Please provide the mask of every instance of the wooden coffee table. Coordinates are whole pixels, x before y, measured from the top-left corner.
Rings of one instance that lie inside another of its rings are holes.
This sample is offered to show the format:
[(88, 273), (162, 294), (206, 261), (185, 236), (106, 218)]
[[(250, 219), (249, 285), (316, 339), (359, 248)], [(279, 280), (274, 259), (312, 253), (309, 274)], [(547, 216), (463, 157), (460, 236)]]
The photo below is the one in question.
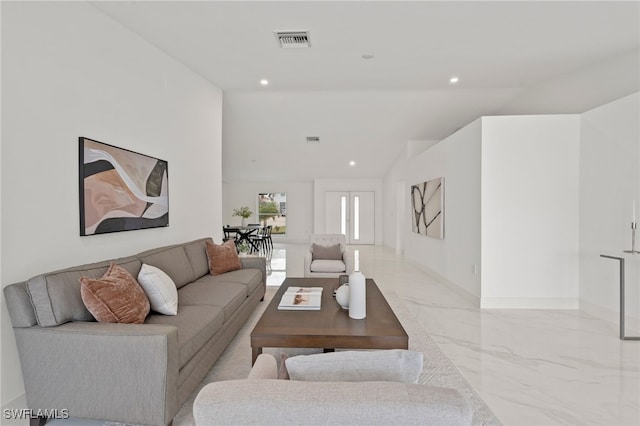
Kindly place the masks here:
[[(348, 311), (341, 308), (333, 296), (333, 291), (338, 282), (338, 278), (287, 278), (282, 284), (251, 333), (252, 365), (264, 347), (305, 348), (322, 348), (328, 351), (338, 348), (365, 349), (408, 349), (408, 337), (404, 329), (373, 280), (366, 279), (366, 299), (367, 315), (365, 319), (357, 320), (349, 318)], [(278, 310), (278, 305), (283, 294), (289, 286), (310, 287), (323, 287), (321, 311), (306, 311)]]

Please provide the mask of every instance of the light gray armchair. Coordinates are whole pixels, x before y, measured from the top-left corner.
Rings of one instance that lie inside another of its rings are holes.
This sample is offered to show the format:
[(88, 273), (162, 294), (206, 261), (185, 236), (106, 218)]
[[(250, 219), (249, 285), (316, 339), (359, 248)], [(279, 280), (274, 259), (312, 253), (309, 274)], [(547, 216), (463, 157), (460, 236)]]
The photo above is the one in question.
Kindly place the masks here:
[(352, 253), (347, 249), (346, 242), (346, 237), (342, 234), (311, 234), (309, 240), (309, 246), (304, 258), (304, 277), (337, 277), (342, 274), (351, 274), (354, 270), (354, 261)]

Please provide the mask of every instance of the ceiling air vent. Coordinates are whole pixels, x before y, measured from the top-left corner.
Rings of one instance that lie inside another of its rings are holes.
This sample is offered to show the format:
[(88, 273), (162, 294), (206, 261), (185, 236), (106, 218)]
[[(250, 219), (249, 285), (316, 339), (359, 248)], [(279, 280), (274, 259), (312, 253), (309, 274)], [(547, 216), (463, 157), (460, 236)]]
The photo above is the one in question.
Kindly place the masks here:
[(317, 136), (307, 136), (306, 138), (306, 142), (309, 143), (320, 143), (320, 138)]
[(274, 31), (281, 47), (284, 48), (306, 48), (310, 47), (310, 40), (308, 31)]

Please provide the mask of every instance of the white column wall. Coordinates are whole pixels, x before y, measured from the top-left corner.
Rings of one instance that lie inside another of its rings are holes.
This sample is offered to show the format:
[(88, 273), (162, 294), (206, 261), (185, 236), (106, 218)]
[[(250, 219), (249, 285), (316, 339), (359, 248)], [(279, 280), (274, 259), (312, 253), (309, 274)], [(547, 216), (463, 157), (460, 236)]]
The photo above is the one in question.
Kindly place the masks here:
[(404, 242), (400, 234), (404, 233), (407, 212), (405, 211), (406, 207), (406, 202), (404, 192), (404, 187), (405, 171), (409, 161), (407, 157), (407, 147), (404, 147), (402, 152), (385, 175), (383, 181), (384, 200), (383, 201), (383, 245), (387, 246), (393, 249), (398, 253), (404, 252)]
[[(132, 254), (145, 249), (221, 233), (221, 135), (222, 95), (221, 91), (85, 2), (2, 2), (2, 151), (1, 226), (2, 286), (27, 279), (37, 274), (74, 265)], [(83, 237), (79, 237), (78, 163), (78, 139), (80, 135), (167, 160), (169, 169), (170, 222), (169, 227)], [(4, 301), (1, 301), (2, 405), (20, 404), (24, 391), (14, 337)]]
[(483, 117), (482, 122), (482, 293), (481, 307), (486, 308), (574, 308), (578, 306), (579, 288), (578, 276), (579, 246), (578, 223), (579, 163), (579, 115), (545, 115), (539, 116)]
[[(407, 221), (404, 232), (404, 254), (407, 259), (416, 265), (438, 275), (476, 297), (480, 296), (480, 184), (481, 120), (475, 121), (409, 161), (404, 176)], [(442, 240), (416, 234), (411, 231), (411, 216), (410, 189), (411, 185), (444, 176), (444, 239)]]
[[(589, 312), (617, 323), (619, 319), (619, 270), (618, 261), (600, 258), (600, 254), (624, 257), (626, 261), (627, 312), (631, 317), (640, 318), (640, 256), (625, 255), (622, 251), (631, 247), (632, 202), (636, 200), (637, 215), (640, 215), (640, 93), (635, 93), (582, 114), (581, 126), (580, 175), (580, 306)], [(640, 248), (640, 230), (638, 230), (638, 244)]]

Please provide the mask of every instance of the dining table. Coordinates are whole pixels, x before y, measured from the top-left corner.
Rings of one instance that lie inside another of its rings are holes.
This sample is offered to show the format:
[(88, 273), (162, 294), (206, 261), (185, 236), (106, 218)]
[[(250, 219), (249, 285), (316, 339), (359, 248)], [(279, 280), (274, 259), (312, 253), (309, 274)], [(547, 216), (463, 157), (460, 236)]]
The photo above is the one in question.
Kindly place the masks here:
[(236, 246), (243, 241), (247, 241), (251, 247), (253, 251), (259, 251), (258, 247), (250, 236), (255, 234), (262, 230), (265, 227), (258, 225), (250, 225), (248, 226), (225, 226), (224, 231), (228, 233), (235, 233), (237, 237), (235, 240)]

